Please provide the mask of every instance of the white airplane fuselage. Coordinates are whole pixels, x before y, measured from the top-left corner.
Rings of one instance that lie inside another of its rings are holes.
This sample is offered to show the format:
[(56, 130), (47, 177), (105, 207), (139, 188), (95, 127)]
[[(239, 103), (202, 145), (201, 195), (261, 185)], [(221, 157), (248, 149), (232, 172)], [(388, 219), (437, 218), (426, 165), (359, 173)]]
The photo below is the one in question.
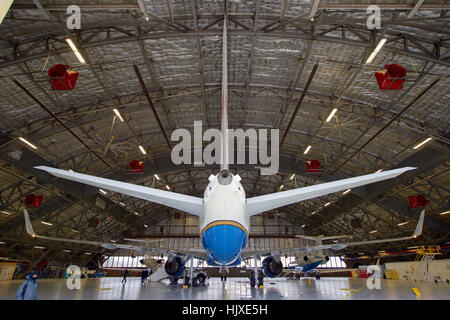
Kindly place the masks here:
[(248, 237), (250, 225), (250, 218), (246, 213), (246, 200), (244, 188), (240, 182), (241, 178), (237, 175), (232, 175), (228, 170), (224, 170), (215, 176), (211, 175), (208, 184), (204, 193), (204, 214), (200, 219), (200, 232), (202, 244), (208, 255), (207, 263), (210, 265), (221, 266), (230, 266), (239, 264), (241, 261), (240, 257), (241, 251), (245, 248)]

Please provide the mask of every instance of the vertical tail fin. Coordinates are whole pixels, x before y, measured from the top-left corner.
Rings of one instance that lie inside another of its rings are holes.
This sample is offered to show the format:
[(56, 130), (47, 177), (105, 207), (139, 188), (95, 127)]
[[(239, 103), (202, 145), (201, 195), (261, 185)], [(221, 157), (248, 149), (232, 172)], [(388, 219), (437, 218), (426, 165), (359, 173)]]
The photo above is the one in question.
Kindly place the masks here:
[(227, 57), (227, 7), (225, 6), (224, 10), (225, 10), (223, 31), (222, 70), (222, 92), (221, 121), (222, 143), (221, 170), (229, 170), (229, 157), (228, 134), (228, 80)]

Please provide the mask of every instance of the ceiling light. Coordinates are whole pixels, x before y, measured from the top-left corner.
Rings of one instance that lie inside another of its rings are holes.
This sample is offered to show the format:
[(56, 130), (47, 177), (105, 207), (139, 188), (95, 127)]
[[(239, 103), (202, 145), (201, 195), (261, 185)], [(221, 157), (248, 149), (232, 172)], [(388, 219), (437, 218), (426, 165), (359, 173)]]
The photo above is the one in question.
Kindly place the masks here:
[(381, 169), (380, 169), (375, 172), (375, 173), (379, 173), (383, 170)]
[(34, 248), (39, 249), (45, 249), (45, 247), (38, 246), (34, 246)]
[(0, 211), (0, 212), (6, 214), (7, 215), (11, 215), (12, 213), (1, 210)]
[(367, 60), (366, 63), (366, 64), (370, 64), (373, 60), (377, 54), (381, 49), (387, 40), (386, 38), (382, 38), (379, 42), (378, 44)]
[(278, 188), (281, 190), (284, 186), (285, 185), (282, 185)]
[(398, 226), (400, 226), (410, 223), (408, 222), (402, 222), (404, 223), (399, 223)]
[(413, 149), (417, 149), (423, 145), (431, 140), (432, 140), (431, 136), (430, 138), (428, 138), (423, 141), (414, 147), (413, 148)]
[(111, 239), (110, 241), (114, 243), (118, 242), (116, 241)]
[(142, 146), (139, 146), (140, 151), (141, 151), (145, 156), (146, 152)]
[(324, 205), (326, 207), (330, 205), (332, 203), (329, 202)]
[(364, 254), (364, 252), (359, 252), (361, 253), (357, 253), (360, 254)]
[(98, 190), (98, 191), (106, 195), (107, 193), (105, 190), (101, 189)]
[(70, 172), (75, 172), (71, 169), (67, 170)]
[(158, 180), (160, 180), (160, 177), (156, 174), (154, 174), (154, 177)]
[(122, 202), (119, 202), (119, 205), (123, 207), (127, 206)]
[(416, 246), (411, 246), (413, 247), (407, 247), (407, 249), (417, 249), (420, 247)]
[(72, 232), (80, 233), (80, 231), (73, 229), (72, 228)]
[(450, 211), (447, 211), (440, 213), (440, 215), (444, 215), (450, 213)]
[(85, 64), (86, 62), (77, 48), (74, 43), (70, 38), (67, 38), (66, 41), (69, 45), (78, 59), (82, 64)]
[(332, 241), (335, 243), (336, 243), (339, 241), (337, 240)]
[(304, 224), (300, 227), (304, 228), (306, 225)]
[(378, 253), (385, 253), (387, 251), (384, 250), (380, 250), (382, 251), (378, 251)]
[(304, 154), (307, 154), (311, 148), (311, 145), (309, 145), (304, 152)]
[(65, 252), (71, 253), (70, 252), (72, 251), (64, 249), (62, 250)]
[(136, 215), (138, 215), (138, 213), (136, 212), (133, 213)]
[(91, 255), (93, 253), (84, 253), (87, 255)]
[(341, 194), (345, 194), (344, 195), (350, 192), (351, 190), (352, 189), (348, 189)]
[(37, 147), (22, 137), (19, 137), (20, 140), (34, 149), (38, 149)]
[(310, 214), (313, 215), (318, 212), (316, 211), (315, 211)]
[(171, 190), (169, 186), (167, 185), (165, 185), (165, 186), (167, 190)]
[(52, 226), (53, 224), (48, 222), (42, 221), (41, 222), (41, 223), (47, 225)]
[(3, 244), (1, 245), (6, 244), (6, 242), (0, 241), (0, 244)]
[(369, 233), (375, 233), (379, 231), (376, 230), (372, 230), (374, 231), (370, 231)]
[(295, 174), (293, 174), (290, 176), (290, 180), (292, 180), (295, 176)]
[(329, 122), (333, 117), (337, 111), (337, 108), (334, 108), (330, 113), (327, 119), (326, 118), (326, 122)]
[(145, 228), (149, 228), (148, 227), (145, 223), (144, 226)]
[(124, 120), (121, 115), (119, 111), (119, 110), (114, 108), (113, 110), (116, 115), (121, 121), (122, 122), (124, 122)]

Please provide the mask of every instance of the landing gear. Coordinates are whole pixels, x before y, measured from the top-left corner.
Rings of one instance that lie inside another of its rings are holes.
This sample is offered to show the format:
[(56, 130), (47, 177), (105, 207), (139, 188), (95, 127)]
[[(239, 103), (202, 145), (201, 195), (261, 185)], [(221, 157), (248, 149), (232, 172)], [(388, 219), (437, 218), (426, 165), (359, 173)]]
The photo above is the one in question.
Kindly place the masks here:
[(221, 280), (222, 282), (226, 282), (227, 278), (227, 276), (225, 275), (221, 275)]
[(170, 284), (174, 285), (178, 283), (178, 278), (174, 277), (170, 277)]

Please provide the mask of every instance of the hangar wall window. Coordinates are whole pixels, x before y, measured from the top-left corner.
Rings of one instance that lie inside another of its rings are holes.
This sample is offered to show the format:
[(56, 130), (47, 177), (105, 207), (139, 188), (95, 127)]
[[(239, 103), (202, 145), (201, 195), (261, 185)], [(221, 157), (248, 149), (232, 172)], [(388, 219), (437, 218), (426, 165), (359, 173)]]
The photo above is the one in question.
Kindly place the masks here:
[(331, 256), (329, 261), (325, 265), (321, 265), (317, 268), (347, 268), (347, 266), (343, 259), (341, 257), (337, 256)]

